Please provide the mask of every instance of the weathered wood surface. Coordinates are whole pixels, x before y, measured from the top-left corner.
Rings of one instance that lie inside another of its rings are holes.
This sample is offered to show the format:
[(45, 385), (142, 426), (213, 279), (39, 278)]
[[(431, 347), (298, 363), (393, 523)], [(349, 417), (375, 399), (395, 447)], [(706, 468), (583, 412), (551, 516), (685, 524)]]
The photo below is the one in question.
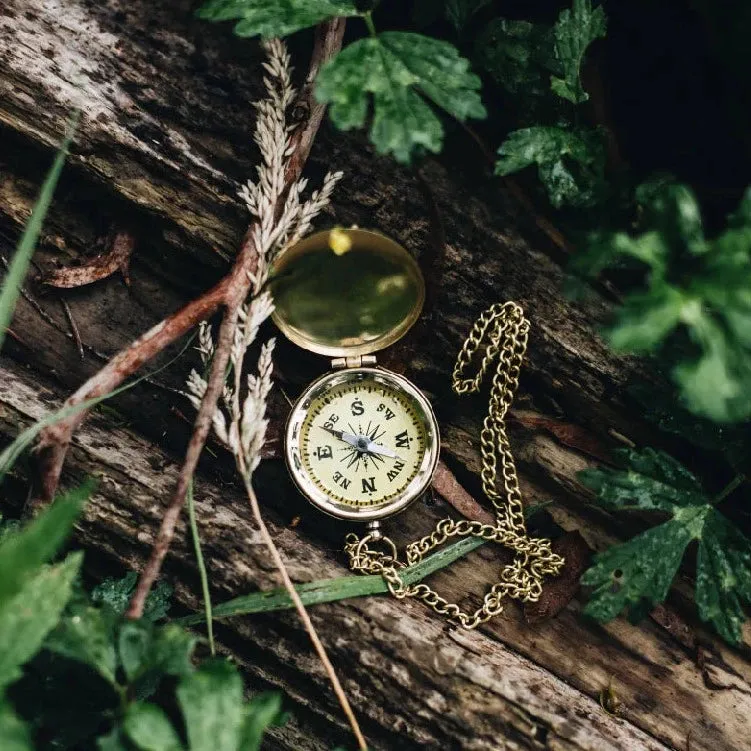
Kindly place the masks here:
[[(129, 290), (118, 277), (71, 293), (29, 288), (37, 303), (21, 301), (0, 383), (2, 440), (59, 399), (120, 347), (218, 276), (242, 234), (246, 217), (235, 195), (238, 183), (252, 174), (256, 154), (249, 137), (259, 82), (257, 46), (194, 20), (189, 2), (5, 0), (0, 15), (0, 250), (7, 258), (70, 109), (83, 109), (81, 129), (37, 261), (43, 270), (94, 253), (111, 228), (130, 229), (137, 240)], [(577, 600), (554, 619), (530, 627), (515, 606), (474, 635), (446, 626), (418, 604), (379, 598), (317, 607), (313, 614), (374, 748), (541, 749), (740, 749), (746, 747), (751, 713), (749, 650), (731, 651), (695, 623), (682, 581), (667, 607), (638, 627), (619, 620), (603, 628), (584, 621)], [(606, 311), (603, 303), (574, 306), (563, 299), (558, 255), (500, 184), (453, 165), (430, 160), (422, 169), (424, 181), (373, 154), (360, 138), (324, 130), (312, 155), (309, 174), (345, 169), (331, 212), (336, 221), (378, 227), (424, 256), (435, 252), (426, 181), (441, 215), (447, 244), (428, 323), (388, 357), (434, 397), (445, 439), (444, 457), (471, 491), (477, 491), (477, 434), (483, 399), (459, 402), (449, 394), (448, 377), (456, 350), (475, 316), (491, 302), (512, 298), (523, 304), (534, 324), (530, 352), (512, 432), (528, 501), (555, 499), (549, 514), (561, 529), (579, 529), (595, 550), (634, 527), (590, 508), (574, 473), (615, 444), (611, 430), (639, 443), (649, 432), (622, 400), (623, 387), (636, 367), (607, 353), (592, 331)], [(79, 435), (65, 476), (100, 475), (103, 483), (78, 533), (96, 561), (139, 566), (148, 549), (187, 434), (185, 399), (148, 383), (117, 399), (121, 419), (96, 417)], [(347, 738), (338, 709), (293, 614), (247, 618), (221, 627), (220, 637), (258, 687), (279, 686), (291, 694), (296, 720), (289, 729), (278, 731), (271, 745), (288, 749), (329, 748)], [(199, 486), (199, 513), (217, 600), (275, 583), (273, 570), (255, 535), (226, 460), (206, 460)], [(344, 573), (337, 547), (343, 530), (311, 512), (294, 493), (279, 462), (269, 461), (259, 476), (260, 492), (292, 572), (299, 582)], [(436, 576), (436, 585), (452, 596), (482, 591), (498, 572), (494, 550), (485, 548), (472, 559)], [(165, 572), (177, 585), (180, 602), (196, 606), (197, 579), (183, 528)], [(283, 386), (291, 394), (323, 364), (286, 346), (279, 357)], [(395, 524), (405, 539), (425, 530), (445, 509), (440, 500), (416, 506)], [(72, 342), (58, 297), (67, 298), (88, 349), (83, 361)], [(611, 681), (624, 707), (618, 719), (600, 709), (597, 696)], [(190, 364), (184, 359), (156, 378), (161, 384), (178, 388)], [(571, 426), (562, 441), (545, 429), (544, 419)]]

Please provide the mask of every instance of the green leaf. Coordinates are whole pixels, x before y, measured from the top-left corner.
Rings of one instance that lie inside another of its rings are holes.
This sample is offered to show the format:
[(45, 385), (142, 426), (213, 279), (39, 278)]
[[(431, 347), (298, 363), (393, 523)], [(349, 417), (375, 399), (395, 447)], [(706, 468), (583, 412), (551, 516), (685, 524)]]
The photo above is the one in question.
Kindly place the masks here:
[(9, 705), (0, 699), (0, 748), (3, 751), (34, 751), (34, 747), (29, 730), (24, 722), (20, 719)]
[(414, 153), (423, 150), (440, 152), (443, 139), (443, 125), (426, 101), (430, 101), (461, 121), (470, 118), (484, 118), (486, 113), (479, 96), (480, 79), (469, 71), (469, 62), (449, 43), (418, 34), (403, 32), (386, 32), (369, 38), (361, 39), (348, 46), (322, 68), (316, 81), (316, 96), (320, 102), (330, 104), (330, 115), (335, 125), (344, 130), (363, 126), (368, 114), (370, 94), (373, 101), (373, 120), (369, 135), (379, 153), (391, 153), (400, 162), (408, 164)]
[(77, 113), (72, 120), (62, 144), (46, 177), (9, 267), (0, 292), (0, 348), (2, 347), (7, 329), (10, 324), (18, 297), (42, 228), (45, 217), (49, 209), (78, 121)]
[(51, 652), (85, 664), (92, 668), (112, 685), (116, 684), (117, 659), (114, 642), (116, 619), (116, 615), (107, 609), (98, 609), (85, 604), (71, 609), (62, 617), (59, 623), (45, 640), (44, 647)]
[(97, 751), (131, 751), (132, 746), (126, 745), (126, 741), (120, 728), (116, 726), (111, 732), (104, 736), (99, 737), (96, 742)]
[(743, 604), (751, 604), (751, 542), (716, 509), (694, 475), (676, 460), (661, 452), (647, 449), (641, 451), (628, 450), (620, 453), (621, 469), (591, 469), (579, 474), (582, 483), (593, 489), (604, 504), (615, 509), (668, 512), (671, 518), (624, 543), (598, 554), (592, 567), (582, 577), (582, 584), (594, 590), (584, 611), (600, 621), (610, 620), (627, 607), (640, 615), (664, 600), (688, 545), (694, 540), (698, 541), (696, 584), (696, 600), (700, 617), (713, 625), (724, 639), (733, 644), (740, 644), (744, 619)]
[(134, 694), (140, 698), (145, 698), (155, 692), (163, 676), (185, 676), (194, 671), (191, 658), (197, 638), (173, 623), (158, 627), (143, 619), (136, 622), (127, 621), (122, 624), (118, 639), (118, 651), (121, 664)]
[(657, 348), (669, 333), (677, 327), (680, 322), (684, 298), (680, 291), (671, 285), (665, 284), (659, 287), (655, 285), (649, 293), (630, 295), (616, 312), (614, 320), (607, 333), (608, 342), (616, 351), (648, 352)]
[(152, 639), (152, 629), (147, 622), (136, 622), (126, 621), (121, 626), (118, 638), (118, 650), (120, 661), (126, 676), (129, 681), (133, 680), (141, 668)]
[(551, 76), (551, 88), (559, 96), (576, 104), (584, 103), (589, 98), (581, 83), (581, 68), (587, 48), (595, 40), (606, 35), (606, 17), (602, 6), (592, 9), (591, 0), (573, 0), (573, 8), (565, 10), (561, 13), (554, 27), (555, 45), (555, 54), (563, 69), (563, 77)]
[(47, 634), (54, 628), (72, 592), (73, 583), (80, 570), (83, 554), (75, 553), (68, 556), (63, 563), (42, 570), (26, 581), (16, 595), (3, 603), (0, 609), (0, 688), (16, 680), (20, 674), (20, 668), (39, 651)]
[(751, 416), (751, 224), (745, 222), (751, 211), (746, 204), (751, 198), (747, 197), (724, 231), (714, 238), (706, 238), (697, 199), (689, 188), (657, 180), (640, 187), (636, 195), (641, 204), (641, 232), (633, 236), (626, 233), (598, 234), (590, 239), (588, 249), (575, 261), (575, 268), (584, 274), (595, 274), (605, 268), (619, 264), (623, 258), (638, 260), (646, 266), (642, 281), (624, 293), (622, 305), (605, 335), (617, 349), (634, 352), (653, 351), (665, 359), (680, 390), (681, 401), (694, 413), (720, 423), (739, 422)]
[(538, 174), (547, 191), (551, 203), (558, 209), (565, 204), (582, 207), (594, 205), (599, 199), (604, 189), (604, 146), (600, 131), (575, 130), (556, 126), (538, 126), (513, 131), (498, 149), (499, 159), (496, 163), (496, 175), (508, 175), (534, 164), (538, 165)]
[(209, 0), (198, 11), (198, 17), (211, 21), (237, 20), (234, 30), (238, 36), (249, 37), (260, 35), (265, 38), (282, 37), (338, 16), (345, 17), (362, 15), (353, 0)]
[(43, 564), (51, 559), (59, 550), (71, 532), (74, 523), (80, 514), (84, 504), (94, 490), (95, 483), (91, 479), (79, 487), (59, 496), (54, 503), (39, 516), (28, 524), (23, 530), (4, 538), (0, 546), (0, 608), (11, 597), (17, 594), (31, 575), (35, 574)]
[(282, 710), (282, 694), (275, 692), (266, 692), (253, 698), (246, 708), (246, 713), (242, 731), (242, 735), (238, 751), (260, 751), (264, 733), (270, 726), (278, 726), (283, 723), (284, 717)]
[(178, 702), (184, 715), (190, 751), (236, 751), (240, 740), (244, 718), (243, 695), (243, 684), (237, 669), (226, 660), (209, 660), (193, 673), (182, 679), (177, 690)]
[[(107, 605), (115, 612), (121, 615), (125, 613), (137, 583), (138, 577), (137, 572), (129, 572), (122, 579), (107, 578), (92, 590), (91, 599), (96, 604)], [(159, 580), (152, 589), (145, 603), (143, 618), (150, 621), (157, 621), (163, 619), (169, 610), (172, 593), (172, 588), (165, 580)]]
[(653, 606), (664, 600), (680, 564), (686, 547), (692, 538), (691, 530), (678, 522), (670, 521), (644, 532), (626, 543), (615, 546), (595, 557), (595, 565), (586, 571), (581, 580), (582, 585), (594, 588), (585, 610), (586, 614), (600, 621), (609, 621), (629, 606), (640, 606), (645, 599)]
[(208, 580), (208, 576), (201, 545), (195, 511), (194, 488), (193, 478), (191, 478), (188, 485), (187, 496), (187, 503), (190, 529), (200, 578), (206, 618), (207, 634), (211, 656), (216, 654), (213, 629), (212, 604)]
[(154, 705), (145, 703), (134, 703), (128, 709), (123, 724), (123, 729), (131, 741), (142, 751), (182, 751), (182, 744), (169, 719), (163, 710)]
[[(332, 579), (315, 581), (295, 586), (305, 606), (355, 597), (389, 593), (388, 587), (381, 575), (342, 576)], [(215, 606), (213, 612), (214, 618), (221, 618), (295, 608), (285, 588), (281, 587), (270, 591), (258, 592), (241, 596)], [(414, 584), (457, 560), (485, 543), (481, 538), (469, 537), (444, 547), (427, 557), (419, 563), (406, 568), (400, 573), (405, 584)], [(175, 620), (185, 626), (203, 622), (205, 616), (198, 614)], [(534, 512), (541, 504), (528, 510)]]
[(543, 97), (549, 92), (549, 72), (559, 72), (559, 67), (553, 53), (554, 40), (551, 27), (524, 21), (499, 18), (490, 22), (480, 34), (476, 44), (476, 59), (478, 64), (492, 75), (494, 79), (510, 93), (529, 96)]

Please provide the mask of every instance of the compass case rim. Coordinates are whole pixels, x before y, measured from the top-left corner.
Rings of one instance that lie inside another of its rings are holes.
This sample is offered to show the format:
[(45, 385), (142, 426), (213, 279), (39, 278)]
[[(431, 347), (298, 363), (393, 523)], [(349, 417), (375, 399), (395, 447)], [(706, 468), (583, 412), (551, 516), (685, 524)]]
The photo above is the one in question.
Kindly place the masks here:
[[(311, 504), (330, 516), (347, 521), (367, 522), (386, 519), (404, 510), (420, 497), (430, 485), (438, 463), (440, 452), (440, 437), (438, 423), (431, 405), (423, 393), (405, 377), (381, 367), (362, 367), (330, 372), (312, 382), (294, 404), (287, 421), (285, 432), (284, 452), (288, 469), (297, 487)], [(308, 408), (305, 401), (310, 402), (324, 385), (335, 386), (358, 375), (385, 380), (409, 393), (418, 403), (425, 413), (426, 423), (426, 448), (420, 468), (404, 490), (400, 497), (375, 508), (359, 508), (335, 502), (314, 484), (303, 467), (299, 452), (299, 433)]]

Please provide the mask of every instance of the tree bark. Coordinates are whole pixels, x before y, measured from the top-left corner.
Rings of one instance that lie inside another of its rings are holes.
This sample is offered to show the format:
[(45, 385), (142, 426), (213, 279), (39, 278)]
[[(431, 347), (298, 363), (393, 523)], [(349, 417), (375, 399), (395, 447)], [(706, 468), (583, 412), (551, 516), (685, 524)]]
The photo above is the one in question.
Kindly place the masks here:
[[(121, 347), (220, 277), (241, 240), (247, 218), (235, 191), (253, 173), (257, 154), (250, 137), (261, 75), (258, 45), (194, 19), (190, 1), (6, 0), (0, 11), (0, 249), (8, 258), (71, 109), (82, 109), (82, 123), (36, 258), (41, 274), (99, 253), (112, 230), (127, 229), (136, 239), (129, 289), (116, 277), (76, 290), (50, 290), (31, 282), (15, 318), (0, 381), (0, 430), (4, 441), (62, 399)], [(619, 619), (603, 627), (582, 618), (578, 598), (554, 619), (530, 626), (515, 605), (474, 634), (447, 625), (418, 603), (372, 598), (319, 606), (311, 612), (374, 749), (679, 749), (736, 750), (745, 742), (751, 708), (749, 649), (729, 650), (696, 622), (682, 577), (667, 606), (637, 627)], [(592, 509), (574, 474), (607, 454), (623, 438), (638, 443), (659, 441), (623, 397), (626, 382), (643, 374), (638, 364), (608, 352), (594, 332), (608, 311), (602, 300), (573, 305), (563, 297), (560, 254), (501, 183), (455, 161), (426, 160), (416, 174), (375, 155), (360, 134), (343, 134), (325, 126), (307, 167), (310, 175), (343, 168), (346, 177), (335, 193), (329, 221), (378, 228), (402, 242), (430, 269), (431, 305), (419, 327), (380, 359), (407, 374), (432, 397), (442, 425), (444, 460), (479, 499), (477, 438), (485, 399), (458, 400), (449, 394), (452, 361), (474, 318), (491, 303), (514, 298), (533, 322), (529, 353), (511, 430), (527, 503), (549, 500), (547, 527), (580, 531), (595, 551), (632, 531), (626, 522)], [(118, 398), (106, 413), (99, 411), (76, 436), (65, 473), (68, 482), (92, 473), (102, 481), (78, 533), (93, 568), (141, 567), (172, 487), (193, 414), (178, 390), (193, 361), (188, 354), (170, 368)], [(271, 748), (322, 749), (347, 742), (346, 727), (294, 613), (233, 619), (218, 630), (222, 643), (244, 666), (253, 687), (285, 689), (293, 702), (294, 722), (274, 733)], [(226, 457), (219, 451), (205, 457), (195, 493), (215, 601), (278, 584)], [(259, 493), (293, 577), (300, 582), (344, 574), (340, 543), (346, 528), (317, 515), (296, 495), (280, 461), (267, 461), (259, 476)], [(497, 553), (486, 545), (471, 558), (434, 577), (437, 589), (473, 602), (497, 576)], [(183, 606), (198, 607), (198, 578), (183, 524), (164, 568)], [(281, 386), (289, 397), (327, 364), (286, 344), (278, 357)], [(417, 504), (391, 524), (401, 541), (416, 537), (447, 511), (439, 498)], [(616, 719), (601, 710), (598, 696), (611, 683), (624, 708)], [(86, 350), (81, 360), (59, 297), (68, 301)], [(14, 503), (13, 481), (4, 488), (5, 504)], [(300, 61), (307, 60), (306, 38), (300, 39)], [(285, 402), (279, 395), (274, 414), (282, 416)]]

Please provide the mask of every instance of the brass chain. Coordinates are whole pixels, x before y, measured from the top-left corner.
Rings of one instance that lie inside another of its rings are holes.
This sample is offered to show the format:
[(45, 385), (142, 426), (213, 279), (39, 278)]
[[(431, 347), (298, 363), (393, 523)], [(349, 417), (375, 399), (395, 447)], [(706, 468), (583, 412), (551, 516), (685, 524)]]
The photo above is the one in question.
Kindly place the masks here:
[[(406, 562), (400, 561), (395, 544), (388, 538), (373, 533), (361, 538), (352, 533), (347, 536), (345, 547), (351, 569), (362, 573), (382, 575), (393, 597), (400, 599), (411, 597), (422, 600), (437, 613), (445, 615), (467, 629), (474, 629), (502, 611), (504, 597), (511, 597), (526, 602), (537, 601), (541, 594), (544, 575), (559, 574), (565, 559), (552, 552), (550, 539), (528, 537), (516, 469), (505, 427), (505, 417), (513, 401), (528, 340), (529, 323), (519, 305), (513, 302), (494, 305), (485, 311), (475, 323), (458, 356), (453, 373), (452, 388), (459, 395), (477, 392), (490, 367), (497, 362), (491, 388), (488, 413), (484, 420), (480, 438), (483, 467), (481, 475), (484, 492), (493, 504), (496, 514), (495, 524), (486, 524), (476, 521), (444, 519), (439, 521), (431, 534), (409, 544), (406, 549)], [(417, 564), (428, 553), (453, 537), (479, 537), (505, 546), (515, 553), (513, 561), (503, 567), (499, 581), (486, 593), (482, 606), (473, 613), (464, 612), (457, 604), (448, 601), (426, 584), (405, 585), (400, 572), (405, 566)], [(484, 347), (482, 358), (474, 378), (465, 378), (465, 372), (479, 350)], [(384, 545), (384, 551), (370, 546), (376, 544)]]

